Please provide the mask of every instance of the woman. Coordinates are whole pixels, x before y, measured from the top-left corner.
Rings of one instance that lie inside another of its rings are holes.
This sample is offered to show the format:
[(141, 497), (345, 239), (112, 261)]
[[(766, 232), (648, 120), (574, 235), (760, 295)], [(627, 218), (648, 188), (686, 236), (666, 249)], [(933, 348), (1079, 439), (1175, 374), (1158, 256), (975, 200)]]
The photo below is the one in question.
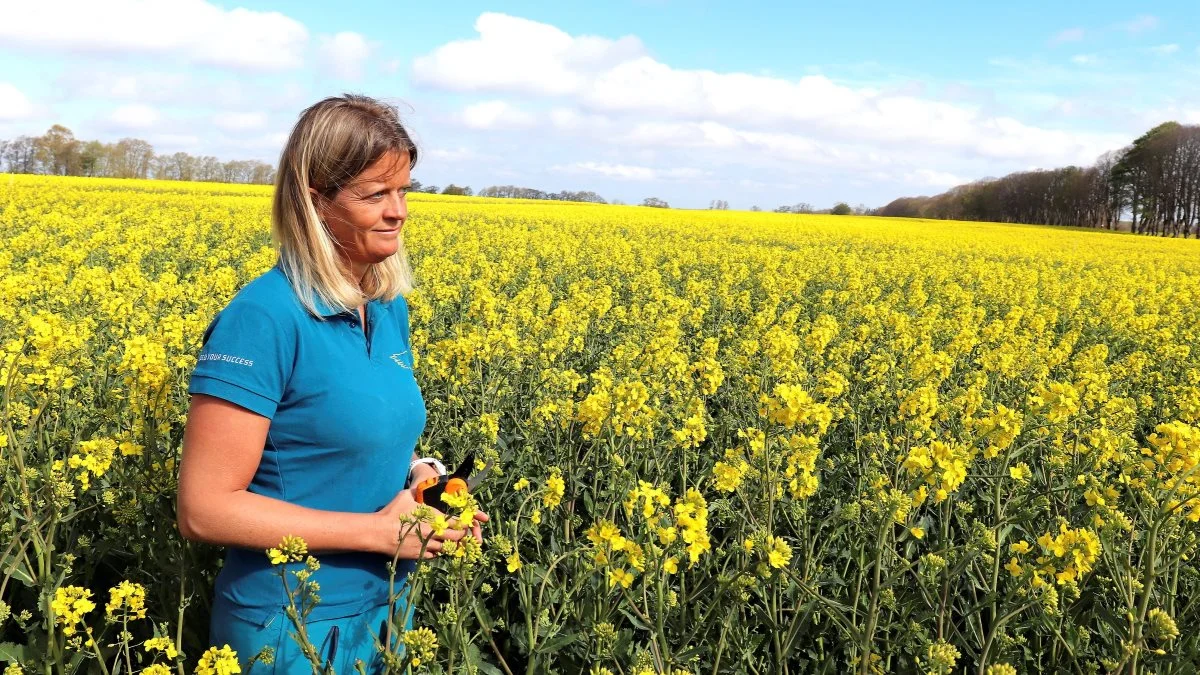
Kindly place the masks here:
[(392, 108), (367, 97), (350, 95), (323, 100), (302, 113), (280, 157), (272, 213), (272, 232), (279, 252), (278, 265), (245, 286), (209, 325), (189, 389), (192, 396), (183, 443), (177, 519), (184, 538), (230, 547), (216, 585), (209, 642), (233, 647), (244, 662), (265, 646), (275, 649), (274, 665), (256, 663), (251, 672), (308, 672), (309, 664), (288, 634), (294, 629), (282, 609), (287, 601), (281, 579), (265, 553), (289, 534), (303, 538), (322, 566), (313, 577), (319, 584), (321, 601), (308, 617), (308, 639), (339, 673), (351, 673), (358, 658), (374, 673), (381, 666), (375, 643), (388, 619), (389, 563), (398, 547), (403, 562), (395, 575), (400, 583), (418, 556), (436, 556), (444, 541), (480, 535), (481, 513), (468, 531), (448, 530), (439, 536), (402, 527), (401, 518), (417, 506), (411, 486), (442, 469), (434, 460), (409, 461), (426, 419), (426, 409), (413, 373), (406, 294), (413, 284), (400, 232), (407, 216), (406, 193), (418, 151)]

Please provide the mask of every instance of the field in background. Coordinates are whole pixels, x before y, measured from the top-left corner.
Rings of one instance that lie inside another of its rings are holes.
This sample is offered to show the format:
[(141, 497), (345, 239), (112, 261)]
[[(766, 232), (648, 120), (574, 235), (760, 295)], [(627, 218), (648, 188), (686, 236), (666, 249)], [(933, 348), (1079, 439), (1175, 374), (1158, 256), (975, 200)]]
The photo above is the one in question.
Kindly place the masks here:
[[(1200, 662), (1200, 580), (1194, 562), (1200, 518), (1200, 243), (1095, 232), (978, 223), (659, 209), (412, 195), (405, 234), (419, 289), (409, 298), (417, 375), (430, 412), (418, 451), (456, 461), (472, 448), (494, 453), (498, 442), (518, 450), (478, 496), (493, 518), (482, 553), (441, 560), (419, 572), (416, 623), (437, 633), (437, 654), (419, 669), (492, 672), (963, 672), (1193, 672)], [(174, 526), (175, 470), (187, 401), (186, 387), (203, 329), (238, 288), (274, 264), (268, 236), (269, 187), (0, 175), (0, 354), (5, 378), (0, 435), (4, 514), (0, 523), (0, 657), (35, 665), (97, 650), (111, 663), (121, 629), (130, 630), (133, 663), (193, 664), (203, 650), (218, 550), (182, 542)], [(154, 635), (167, 636), (185, 655), (140, 645)], [(79, 641), (88, 626), (99, 647)]]

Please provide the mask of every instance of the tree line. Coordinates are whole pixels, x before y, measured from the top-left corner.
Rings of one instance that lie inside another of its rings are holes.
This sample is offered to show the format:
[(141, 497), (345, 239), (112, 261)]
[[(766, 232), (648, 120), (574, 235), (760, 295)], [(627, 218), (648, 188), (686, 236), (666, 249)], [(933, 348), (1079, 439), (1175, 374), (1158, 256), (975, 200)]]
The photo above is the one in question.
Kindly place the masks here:
[(573, 191), (565, 190), (557, 192), (547, 192), (537, 189), (508, 185), (498, 185), (485, 188), (478, 192), (478, 196), (487, 197), (567, 201), (584, 202), (603, 204), (609, 203), (602, 196), (592, 191)]
[(1151, 129), (1124, 148), (1103, 154), (1092, 166), (1018, 172), (1000, 178), (980, 180), (931, 197), (904, 197), (893, 201), (879, 210), (878, 215), (890, 216), (1072, 226), (1114, 230), (1127, 228), (1134, 233), (1167, 236), (1200, 236), (1200, 125), (1183, 125), (1169, 121)]
[(157, 154), (149, 141), (133, 138), (125, 138), (113, 143), (79, 140), (68, 127), (56, 124), (40, 137), (22, 136), (12, 140), (0, 140), (0, 170), (12, 173), (196, 181), (259, 184), (274, 183), (275, 169), (272, 165), (256, 160), (238, 160), (222, 161), (212, 156), (194, 156), (184, 152)]

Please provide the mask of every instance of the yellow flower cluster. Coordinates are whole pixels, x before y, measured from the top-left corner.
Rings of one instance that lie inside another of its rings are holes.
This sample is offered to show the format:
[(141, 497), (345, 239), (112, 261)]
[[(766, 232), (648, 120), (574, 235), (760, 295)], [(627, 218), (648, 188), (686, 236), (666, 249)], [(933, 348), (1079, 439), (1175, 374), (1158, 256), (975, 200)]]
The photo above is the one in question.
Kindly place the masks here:
[(267, 555), (273, 565), (277, 565), (292, 562), (299, 562), (305, 560), (308, 552), (307, 543), (300, 537), (289, 535), (285, 535), (278, 547), (272, 548), (267, 550)]
[(166, 657), (173, 660), (179, 655), (179, 653), (173, 640), (167, 637), (159, 637), (146, 640), (143, 646), (146, 651), (151, 652), (160, 652), (166, 655)]
[(1154, 482), (1173, 495), (1167, 508), (1185, 513), (1189, 521), (1200, 521), (1200, 428), (1179, 421), (1157, 425), (1148, 440), (1151, 447), (1141, 451), (1146, 457), (1146, 469), (1153, 476)]
[(85, 615), (95, 609), (96, 605), (91, 599), (92, 595), (91, 590), (75, 586), (66, 586), (55, 589), (55, 598), (51, 602), (51, 609), (56, 617), (56, 623), (61, 626), (64, 634), (70, 636), (77, 632), (79, 625), (83, 623)]
[(437, 635), (427, 627), (421, 627), (404, 632), (403, 639), (404, 644), (409, 653), (411, 666), (420, 667), (423, 662), (433, 662), (439, 645)]
[[(1095, 532), (1087, 528), (1071, 529), (1064, 523), (1060, 523), (1059, 534), (1055, 535), (1047, 532), (1038, 537), (1037, 541), (1044, 555), (1038, 557), (1039, 571), (1054, 575), (1058, 583), (1074, 582), (1092, 570), (1100, 554), (1102, 544)], [(1040, 577), (1036, 571), (1034, 577), (1034, 584), (1039, 585)]]
[(67, 460), (67, 466), (76, 471), (76, 478), (85, 491), (90, 485), (90, 479), (102, 477), (110, 468), (118, 448), (117, 442), (109, 438), (99, 438), (80, 442), (78, 450), (70, 455)]
[(242, 672), (236, 652), (226, 644), (219, 648), (214, 646), (209, 648), (201, 655), (195, 670), (195, 675), (233, 675)]
[(771, 395), (763, 394), (760, 399), (761, 406), (760, 413), (774, 423), (790, 428), (802, 425), (808, 425), (819, 433), (824, 433), (832, 420), (832, 413), (826, 404), (815, 401), (808, 392), (798, 385), (778, 384)]
[(562, 476), (562, 471), (557, 467), (553, 467), (546, 481), (542, 494), (542, 502), (544, 507), (549, 508), (557, 507), (560, 503), (565, 493), (565, 482)]
[(143, 585), (124, 580), (110, 590), (110, 599), (106, 606), (106, 614), (109, 619), (117, 619), (122, 614), (128, 618), (137, 619), (146, 617), (145, 597), (146, 591)]
[(907, 472), (916, 476), (933, 490), (933, 503), (941, 503), (960, 488), (967, 475), (967, 469), (975, 454), (973, 448), (934, 440), (929, 446), (919, 446), (911, 449), (903, 462), (903, 467)]

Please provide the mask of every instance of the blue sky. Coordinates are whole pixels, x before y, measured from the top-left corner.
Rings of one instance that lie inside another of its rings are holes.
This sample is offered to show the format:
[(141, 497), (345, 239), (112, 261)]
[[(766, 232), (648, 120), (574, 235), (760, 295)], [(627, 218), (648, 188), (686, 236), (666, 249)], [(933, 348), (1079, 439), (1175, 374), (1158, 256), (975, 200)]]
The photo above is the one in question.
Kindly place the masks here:
[(878, 206), (898, 196), (936, 193), (958, 183), (1019, 170), (1089, 163), (1161, 121), (1200, 122), (1200, 3), (1190, 0), (1139, 3), (1093, 2), (918, 3), (688, 2), (673, 0), (614, 0), (604, 3), (566, 3), (224, 2), (201, 0), (25, 1), (0, 10), (0, 138), (41, 133), (53, 123), (64, 123), (83, 139), (145, 138), (159, 150), (273, 161), (300, 109), (324, 96), (354, 90), (398, 103), (424, 152), (413, 177), (428, 184), (513, 184), (550, 190), (589, 190), (630, 203), (655, 195), (679, 207), (702, 207), (719, 198), (739, 209), (805, 202), (824, 208), (838, 201)]

